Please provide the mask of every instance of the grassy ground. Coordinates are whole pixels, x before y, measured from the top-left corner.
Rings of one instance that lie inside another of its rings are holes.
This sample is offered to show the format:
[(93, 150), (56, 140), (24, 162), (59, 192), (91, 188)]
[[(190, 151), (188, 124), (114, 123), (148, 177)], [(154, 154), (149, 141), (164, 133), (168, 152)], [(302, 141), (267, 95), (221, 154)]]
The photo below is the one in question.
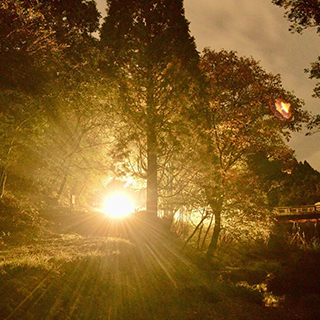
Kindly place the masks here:
[(157, 222), (151, 223), (137, 216), (125, 221), (113, 221), (98, 213), (72, 214), (57, 214), (51, 216), (51, 233), (37, 237), (31, 234), (20, 243), (16, 241), (3, 243), (0, 252), (0, 319), (91, 319), (129, 320), (134, 319), (174, 319), (178, 320), (189, 319), (243, 320), (252, 319), (315, 320), (316, 310), (309, 305), (316, 301), (317, 297), (309, 298), (308, 305), (300, 309), (301, 303), (294, 307), (286, 305), (275, 307), (265, 305), (266, 297), (263, 288), (243, 281), (247, 273), (236, 268), (217, 270), (205, 265), (201, 258), (187, 257), (181, 250), (181, 243)]

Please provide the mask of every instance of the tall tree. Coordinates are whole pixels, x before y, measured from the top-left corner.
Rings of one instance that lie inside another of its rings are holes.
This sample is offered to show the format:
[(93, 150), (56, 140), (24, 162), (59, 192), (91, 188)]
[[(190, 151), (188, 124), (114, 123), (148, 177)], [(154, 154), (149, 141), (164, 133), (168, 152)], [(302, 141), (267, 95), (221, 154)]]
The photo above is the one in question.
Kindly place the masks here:
[[(207, 49), (202, 53), (201, 68), (206, 77), (206, 83), (209, 101), (206, 107), (195, 120), (195, 124), (198, 134), (200, 143), (195, 145), (195, 168), (198, 172), (198, 183), (215, 218), (214, 229), (207, 253), (207, 258), (211, 257), (216, 248), (221, 228), (222, 215), (231, 212), (251, 212), (259, 205), (266, 206), (264, 195), (257, 190), (257, 179), (250, 171), (248, 160), (250, 156), (262, 151), (267, 153), (269, 159), (278, 158), (281, 154), (289, 152), (284, 140), (289, 138), (290, 130), (300, 130), (302, 122), (307, 121), (307, 115), (302, 109), (303, 103), (291, 93), (283, 89), (279, 75), (273, 75), (265, 72), (259, 64), (252, 58), (238, 57), (237, 53), (224, 51), (217, 52)], [(280, 98), (291, 104), (292, 114), (291, 119), (277, 118), (273, 111), (275, 102)]]
[(0, 65), (1, 73), (0, 82), (1, 94), (0, 94), (1, 148), (0, 172), (1, 194), (3, 193), (8, 169), (17, 159), (17, 151), (30, 134), (31, 125), (37, 117), (39, 109), (36, 104), (32, 102), (32, 98), (41, 90), (49, 73), (50, 66), (53, 59), (58, 57), (61, 48), (58, 44), (55, 37), (54, 32), (47, 23), (43, 15), (35, 4), (28, 1), (22, 1), (4, 0), (0, 5)]
[(107, 0), (108, 13), (101, 30), (101, 43), (106, 53), (106, 59), (102, 63), (102, 67), (108, 76), (113, 77), (119, 89), (119, 98), (118, 103), (127, 121), (130, 125), (128, 139), (135, 143), (138, 149), (140, 166), (147, 181), (147, 210), (151, 216), (156, 216), (158, 208), (158, 169), (166, 167), (165, 150), (169, 149), (170, 137), (174, 139), (173, 128), (184, 108), (190, 104), (190, 98), (196, 94), (193, 84), (195, 79), (199, 76), (198, 69), (199, 56), (196, 50), (194, 40), (189, 34), (188, 23), (184, 16), (183, 1), (161, 0), (138, 0), (134, 1), (124, 0)]
[[(83, 80), (85, 72), (89, 69), (90, 62), (88, 54), (94, 45), (92, 34), (99, 26), (99, 14), (93, 1), (76, 0), (67, 2), (61, 1), (49, 1), (4, 0), (0, 5), (0, 43), (1, 47), (0, 62), (0, 68), (3, 73), (0, 80), (1, 92), (0, 96), (1, 140), (1, 190), (3, 190), (7, 169), (14, 164), (17, 171), (17, 161), (21, 161), (20, 167), (24, 167), (24, 160), (29, 156), (34, 159), (39, 159), (38, 151), (35, 147), (37, 140), (53, 122), (51, 116), (55, 114), (58, 103), (53, 103), (54, 100), (64, 101), (62, 108), (66, 109), (71, 107), (70, 98), (74, 85)], [(26, 154), (26, 150), (34, 155)]]

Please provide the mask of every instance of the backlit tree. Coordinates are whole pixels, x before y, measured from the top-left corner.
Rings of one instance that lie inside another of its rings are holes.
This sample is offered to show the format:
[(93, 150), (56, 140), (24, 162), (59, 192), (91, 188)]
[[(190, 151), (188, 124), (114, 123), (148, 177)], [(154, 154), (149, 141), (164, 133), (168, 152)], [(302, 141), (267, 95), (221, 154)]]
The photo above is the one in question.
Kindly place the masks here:
[[(57, 115), (64, 111), (66, 116), (72, 108), (76, 114), (73, 101), (78, 98), (72, 96), (75, 87), (80, 88), (79, 82), (88, 81), (92, 64), (89, 53), (93, 50), (95, 41), (91, 34), (98, 28), (99, 16), (94, 1), (75, 0), (71, 1), (50, 1), (3, 0), (0, 5), (0, 43), (1, 47), (0, 62), (0, 68), (2, 72), (0, 83), (1, 92), (0, 96), (1, 144), (0, 180), (2, 192), (9, 167), (16, 173), (34, 173), (49, 160), (44, 158), (48, 155), (40, 145), (43, 140), (47, 147), (51, 137), (46, 136), (52, 127), (62, 127), (62, 123), (56, 123)], [(33, 165), (32, 170), (21, 170), (25, 168), (32, 169), (29, 165)], [(81, 115), (86, 112), (80, 110)], [(82, 108), (86, 107), (82, 102)], [(51, 151), (55, 146), (51, 145)], [(52, 141), (57, 142), (58, 138)]]
[(193, 84), (198, 76), (198, 54), (196, 50), (194, 40), (189, 34), (188, 23), (184, 16), (183, 1), (159, 0), (146, 1), (142, 0), (133, 1), (125, 0), (107, 0), (108, 12), (101, 30), (101, 44), (105, 53), (105, 60), (101, 62), (101, 67), (107, 76), (114, 79), (119, 93), (118, 106), (121, 111), (128, 126), (127, 132), (123, 132), (124, 144), (130, 150), (135, 149), (137, 153), (135, 166), (147, 182), (147, 210), (151, 216), (156, 216), (158, 207), (159, 169), (165, 170), (167, 163), (167, 152), (174, 141), (174, 126), (179, 123), (179, 116), (190, 103), (191, 98), (197, 94)]
[[(283, 89), (279, 75), (273, 75), (265, 72), (257, 61), (252, 58), (238, 57), (237, 53), (224, 51), (217, 52), (206, 49), (203, 53), (201, 61), (201, 68), (206, 78), (206, 85), (208, 93), (208, 104), (195, 119), (196, 130), (199, 138), (198, 142), (194, 147), (194, 161), (198, 175), (194, 180), (200, 187), (215, 220), (213, 233), (206, 256), (211, 257), (216, 248), (221, 227), (223, 214), (241, 212), (247, 214), (251, 211), (255, 212), (267, 205), (265, 194), (258, 189), (259, 183), (256, 176), (248, 165), (248, 159), (253, 155), (262, 151), (266, 153), (269, 160), (276, 158), (285, 159), (284, 154), (291, 153), (284, 141), (290, 137), (290, 130), (295, 131), (301, 129), (301, 123), (307, 120), (307, 114), (302, 111), (303, 103), (291, 93)], [(280, 98), (291, 104), (292, 114), (291, 119), (279, 119), (272, 111), (274, 103)], [(198, 140), (193, 139), (193, 143)]]

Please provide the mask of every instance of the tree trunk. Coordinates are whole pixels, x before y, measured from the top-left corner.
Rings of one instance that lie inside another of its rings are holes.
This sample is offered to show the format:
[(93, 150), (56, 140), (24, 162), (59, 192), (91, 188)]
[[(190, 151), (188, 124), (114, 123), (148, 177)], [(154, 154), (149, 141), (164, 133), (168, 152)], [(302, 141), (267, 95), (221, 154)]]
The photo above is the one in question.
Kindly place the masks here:
[(221, 207), (220, 210), (216, 210), (215, 212), (215, 216), (214, 229), (212, 237), (206, 253), (206, 259), (209, 260), (212, 258), (217, 248), (217, 245), (220, 232), (221, 228)]
[(203, 216), (202, 218), (192, 233), (188, 238), (185, 243), (183, 247), (183, 249), (185, 248), (188, 243), (192, 238), (203, 223), (206, 218), (207, 220), (207, 215)]
[(211, 260), (217, 248), (218, 240), (220, 234), (221, 226), (221, 215), (223, 203), (223, 192), (221, 192), (219, 188), (217, 189), (206, 188), (205, 191), (206, 191), (206, 195), (207, 201), (212, 210), (213, 213), (215, 218), (214, 223), (214, 228), (211, 240), (206, 253), (206, 258), (209, 262)]
[(213, 217), (215, 216), (211, 215), (210, 222), (208, 227), (205, 233), (205, 235), (203, 239), (202, 244), (200, 249), (203, 250), (203, 249), (205, 245), (206, 240), (210, 230), (213, 222)]
[(7, 177), (6, 171), (4, 167), (2, 167), (0, 173), (0, 198), (2, 198), (5, 190), (5, 186)]
[(201, 237), (203, 229), (203, 224), (202, 224), (199, 229), (198, 237), (197, 242), (197, 248), (199, 251), (200, 247)]
[[(157, 112), (154, 99), (154, 86), (151, 79), (149, 82), (150, 85), (148, 89), (147, 98), (147, 114), (146, 112), (147, 120), (147, 184), (147, 188), (146, 207), (147, 213), (150, 218), (157, 218), (158, 202), (158, 183), (157, 179), (158, 163), (157, 138)], [(147, 78), (152, 79), (151, 74)]]
[(157, 217), (158, 201), (158, 194), (157, 171), (157, 163), (156, 140), (156, 134), (154, 128), (149, 127), (149, 132), (146, 134), (148, 135), (147, 140), (147, 165), (148, 163), (147, 172), (147, 191), (146, 208), (147, 212), (150, 217)]
[(58, 191), (57, 194), (56, 200), (59, 201), (65, 187), (67, 180), (67, 175), (64, 175)]

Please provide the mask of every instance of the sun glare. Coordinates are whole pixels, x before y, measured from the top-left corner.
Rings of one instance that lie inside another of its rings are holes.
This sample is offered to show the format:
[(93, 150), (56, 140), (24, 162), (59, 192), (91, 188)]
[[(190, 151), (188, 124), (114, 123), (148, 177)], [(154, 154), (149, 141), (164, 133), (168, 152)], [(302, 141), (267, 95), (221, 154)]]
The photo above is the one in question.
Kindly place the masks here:
[(271, 106), (271, 108), (274, 114), (281, 120), (288, 120), (290, 119), (292, 114), (291, 111), (291, 104), (286, 102), (285, 101), (281, 99), (277, 99), (274, 104), (274, 105)]
[(114, 218), (122, 218), (134, 212), (134, 206), (130, 198), (124, 194), (112, 194), (106, 199), (104, 207), (104, 212), (108, 215)]

